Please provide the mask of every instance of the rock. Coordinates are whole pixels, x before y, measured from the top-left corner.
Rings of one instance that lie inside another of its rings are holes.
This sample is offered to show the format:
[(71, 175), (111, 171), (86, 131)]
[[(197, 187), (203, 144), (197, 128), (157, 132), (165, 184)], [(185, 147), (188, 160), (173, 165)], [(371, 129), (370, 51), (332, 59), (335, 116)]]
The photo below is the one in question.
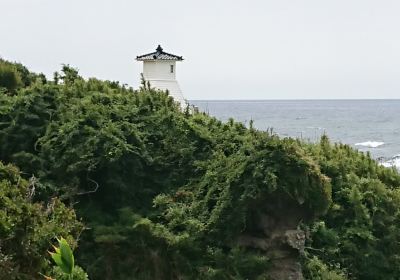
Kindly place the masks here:
[(306, 236), (304, 231), (302, 230), (287, 230), (285, 233), (285, 235), (286, 243), (291, 247), (297, 250), (302, 254), (304, 253), (304, 249)]
[(289, 259), (285, 260), (282, 260), (278, 262), (275, 262), (273, 267), (272, 267), (270, 271), (269, 276), (271, 280), (302, 280), (304, 279), (302, 273), (301, 266), (299, 262), (293, 261), (293, 259)]
[(253, 237), (248, 235), (242, 235), (238, 238), (237, 243), (237, 244), (244, 247), (248, 247), (265, 251), (269, 248), (269, 245), (266, 239), (262, 238)]

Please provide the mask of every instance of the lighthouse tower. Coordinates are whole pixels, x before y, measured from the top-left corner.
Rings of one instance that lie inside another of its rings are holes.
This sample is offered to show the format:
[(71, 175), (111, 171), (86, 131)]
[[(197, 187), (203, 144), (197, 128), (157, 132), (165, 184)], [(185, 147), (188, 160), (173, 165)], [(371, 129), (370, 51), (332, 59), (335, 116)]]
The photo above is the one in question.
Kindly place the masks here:
[(175, 101), (180, 103), (181, 107), (184, 108), (187, 106), (187, 102), (183, 96), (182, 92), (176, 79), (176, 62), (183, 60), (182, 56), (179, 56), (164, 52), (162, 47), (159, 44), (155, 52), (138, 56), (136, 58), (137, 61), (143, 61), (143, 76), (146, 82), (150, 82), (150, 86), (160, 90), (168, 90), (169, 94)]

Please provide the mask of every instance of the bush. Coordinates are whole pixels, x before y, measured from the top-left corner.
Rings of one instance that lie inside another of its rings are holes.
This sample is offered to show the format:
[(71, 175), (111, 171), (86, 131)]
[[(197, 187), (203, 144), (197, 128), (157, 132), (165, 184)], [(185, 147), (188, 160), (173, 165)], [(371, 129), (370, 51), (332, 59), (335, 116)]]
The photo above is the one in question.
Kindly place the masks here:
[(77, 266), (75, 266), (73, 271), (71, 275), (64, 274), (63, 271), (57, 266), (53, 268), (50, 274), (51, 276), (57, 280), (87, 280), (89, 279), (87, 274), (86, 273), (81, 267)]
[(6, 88), (9, 92), (11, 92), (15, 91), (18, 87), (22, 86), (22, 82), (21, 77), (14, 66), (11, 64), (3, 62), (5, 61), (0, 60), (0, 87)]
[(346, 275), (342, 272), (340, 270), (333, 268), (334, 269), (327, 268), (329, 267), (316, 257), (315, 256), (310, 259), (306, 261), (305, 268), (305, 275), (306, 279), (311, 280), (344, 280), (348, 279)]
[[(342, 144), (331, 144), (325, 135), (318, 144), (309, 144), (293, 139), (282, 139), (267, 132), (258, 131), (230, 120), (226, 124), (203, 113), (185, 114), (165, 92), (157, 91), (148, 86), (135, 91), (113, 82), (94, 79), (84, 80), (75, 69), (65, 65), (59, 77), (60, 81), (32, 84), (34, 75), (21, 66), (16, 66), (26, 79), (23, 89), (16, 89), (13, 95), (0, 95), (0, 159), (17, 165), (27, 174), (23, 180), (13, 166), (2, 166), (6, 176), (0, 185), (1, 244), (0, 267), (10, 275), (30, 275), (46, 267), (45, 252), (54, 236), (67, 236), (72, 243), (82, 226), (77, 222), (74, 212), (55, 197), (62, 197), (64, 202), (70, 202), (89, 227), (80, 238), (80, 245), (76, 253), (79, 264), (95, 279), (265, 279), (273, 260), (265, 248), (238, 247), (237, 238), (244, 233), (265, 241), (277, 231), (288, 230), (281, 225), (289, 221), (291, 229), (304, 228), (309, 238), (305, 251), (308, 259), (302, 265), (308, 279), (357, 279), (370, 280), (397, 279), (400, 272), (400, 176), (397, 171), (380, 166), (369, 156)], [(35, 196), (27, 196), (32, 190), (31, 173), (41, 180), (36, 186)], [(292, 258), (298, 258), (300, 249), (286, 248)], [(268, 220), (260, 223), (261, 216)]]
[(20, 177), (19, 171), (16, 167), (9, 165), (3, 165), (0, 161), (0, 276), (8, 275), (8, 279), (39, 279), (39, 272), (45, 272), (49, 262), (47, 252), (51, 246), (51, 240), (60, 235), (66, 236), (75, 244), (74, 239), (79, 235), (83, 228), (81, 223), (77, 221), (74, 211), (63, 204), (59, 199), (55, 198), (47, 202), (43, 202), (35, 201), (35, 193), (36, 183), (33, 179), (29, 182)]

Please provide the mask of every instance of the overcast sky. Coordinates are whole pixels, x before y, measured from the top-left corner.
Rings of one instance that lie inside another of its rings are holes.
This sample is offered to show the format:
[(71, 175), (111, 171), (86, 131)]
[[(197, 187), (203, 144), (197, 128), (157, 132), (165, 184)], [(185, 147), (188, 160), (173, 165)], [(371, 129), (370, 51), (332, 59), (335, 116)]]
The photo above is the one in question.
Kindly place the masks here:
[(85, 78), (93, 76), (103, 79), (117, 80), (138, 88), (141, 63), (134, 61), (135, 56), (154, 51), (158, 43), (168, 52), (182, 56), (186, 59), (177, 65), (177, 77), (186, 98), (191, 99), (306, 99), (329, 98), (400, 98), (400, 0), (249, 0), (245, 1), (223, 0), (203, 0), (199, 1), (181, 0), (141, 0), (0, 0), (0, 56), (8, 60), (19, 61), (35, 71), (44, 73), (50, 77), (64, 63), (77, 67)]

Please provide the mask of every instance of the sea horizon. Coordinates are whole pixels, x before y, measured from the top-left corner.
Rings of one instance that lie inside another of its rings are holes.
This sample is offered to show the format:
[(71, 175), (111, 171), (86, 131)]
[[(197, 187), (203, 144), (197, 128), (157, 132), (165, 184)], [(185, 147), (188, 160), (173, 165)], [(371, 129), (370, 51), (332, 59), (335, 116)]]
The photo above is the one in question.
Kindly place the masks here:
[(193, 100), (189, 102), (198, 107), (202, 111), (221, 120), (226, 121), (231, 118), (248, 126), (252, 120), (254, 127), (260, 130), (273, 130), (278, 136), (297, 138), (311, 142), (319, 141), (322, 135), (326, 134), (332, 141), (347, 144), (363, 152), (368, 152), (376, 159), (387, 165), (395, 165), (400, 168), (400, 127), (398, 123), (400, 116), (400, 99), (281, 99), (243, 100)]
[(341, 98), (331, 98), (311, 99), (306, 99), (300, 98), (302, 99), (188, 99), (188, 101), (238, 101), (236, 102), (245, 101), (377, 101), (386, 100), (391, 101), (389, 100), (399, 101), (400, 99), (400, 98), (362, 98), (358, 99), (354, 98), (345, 99)]

